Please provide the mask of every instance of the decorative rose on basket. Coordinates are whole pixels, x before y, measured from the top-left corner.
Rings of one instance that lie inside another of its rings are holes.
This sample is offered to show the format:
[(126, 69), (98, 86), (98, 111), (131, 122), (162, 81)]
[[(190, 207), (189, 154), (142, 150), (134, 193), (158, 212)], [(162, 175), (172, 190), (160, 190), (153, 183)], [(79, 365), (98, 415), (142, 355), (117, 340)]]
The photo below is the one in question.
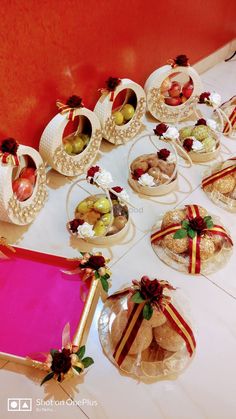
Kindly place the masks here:
[(108, 261), (109, 263), (109, 259), (105, 259), (102, 254), (103, 253), (90, 254), (92, 253), (82, 253), (83, 257), (80, 261), (79, 272), (82, 276), (83, 281), (84, 280), (91, 279), (96, 279), (100, 280), (104, 291), (108, 293), (109, 285), (109, 279), (111, 276), (111, 272), (109, 268), (107, 266)]
[(83, 346), (79, 347), (71, 343), (70, 336), (70, 327), (68, 322), (63, 330), (62, 337), (62, 349), (52, 349), (45, 360), (44, 367), (48, 372), (48, 373), (44, 378), (41, 383), (41, 385), (53, 378), (55, 378), (59, 382), (61, 382), (76, 375), (82, 374), (84, 370), (94, 363), (93, 359), (90, 357), (84, 357), (86, 348)]
[(218, 108), (220, 106), (221, 102), (221, 97), (218, 93), (214, 92), (210, 93), (211, 92), (203, 92), (199, 97), (199, 103), (201, 104), (205, 104), (214, 108)]
[(178, 66), (181, 66), (186, 67), (190, 65), (189, 62), (189, 58), (184, 54), (180, 54), (174, 59), (170, 59), (168, 60), (168, 64), (172, 64), (170, 65), (174, 68)]
[(19, 160), (17, 155), (17, 151), (19, 146), (18, 142), (13, 138), (6, 138), (8, 139), (1, 140), (0, 143), (0, 161), (4, 164), (9, 164), (14, 166), (18, 166), (19, 164)]
[(67, 99), (66, 103), (61, 102), (63, 101), (57, 100), (56, 105), (58, 108), (59, 112), (63, 115), (63, 114), (67, 114), (67, 118), (72, 121), (74, 121), (76, 114), (76, 109), (81, 108), (85, 107), (84, 106), (82, 99), (82, 98), (76, 95), (72, 95)]
[(188, 205), (183, 209), (179, 209), (167, 212), (162, 220), (161, 229), (155, 231), (151, 236), (151, 242), (155, 251), (161, 259), (180, 270), (186, 270), (191, 274), (197, 274), (217, 268), (217, 263), (221, 264), (227, 261), (228, 256), (233, 244), (231, 237), (226, 231), (223, 226), (219, 225), (207, 212), (205, 209), (197, 205)]
[(169, 126), (163, 123), (159, 123), (154, 130), (155, 135), (159, 136), (161, 139), (172, 140), (177, 140), (179, 137), (179, 133), (176, 127), (172, 126)]

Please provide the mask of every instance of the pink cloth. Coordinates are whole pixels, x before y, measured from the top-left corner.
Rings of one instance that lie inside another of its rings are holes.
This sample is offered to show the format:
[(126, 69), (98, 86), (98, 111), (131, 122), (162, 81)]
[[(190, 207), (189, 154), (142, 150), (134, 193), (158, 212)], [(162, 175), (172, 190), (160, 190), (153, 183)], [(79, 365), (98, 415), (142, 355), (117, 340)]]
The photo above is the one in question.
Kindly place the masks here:
[(48, 352), (53, 348), (59, 349), (62, 345), (61, 340), (62, 331), (66, 323), (69, 322), (71, 329), (71, 338), (73, 337), (81, 316), (84, 305), (82, 298), (82, 293), (87, 292), (89, 284), (82, 282), (78, 274), (74, 275), (67, 275), (61, 272), (60, 268), (56, 266), (52, 266), (48, 264), (14, 257), (14, 259), (6, 260), (0, 260), (0, 311), (1, 315), (0, 326), (0, 352), (8, 353), (24, 357), (33, 353), (42, 352)]

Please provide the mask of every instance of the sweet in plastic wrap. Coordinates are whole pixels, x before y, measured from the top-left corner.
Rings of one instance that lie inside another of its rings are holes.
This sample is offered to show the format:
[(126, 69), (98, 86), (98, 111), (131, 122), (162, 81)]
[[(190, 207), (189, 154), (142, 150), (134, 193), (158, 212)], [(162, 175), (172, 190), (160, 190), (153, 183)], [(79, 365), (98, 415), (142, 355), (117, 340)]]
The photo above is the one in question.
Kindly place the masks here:
[(119, 369), (139, 378), (167, 378), (180, 373), (188, 364), (195, 350), (196, 344), (193, 332), (183, 312), (183, 302), (174, 295), (176, 291), (168, 282), (155, 279), (151, 280), (147, 276), (143, 276), (140, 281), (133, 281), (132, 285), (119, 291), (108, 298), (103, 308), (98, 325), (100, 341), (106, 355)]
[(192, 274), (209, 273), (216, 271), (225, 265), (232, 253), (233, 242), (230, 235), (222, 225), (219, 219), (212, 215), (208, 214), (207, 210), (198, 205), (187, 205), (183, 208), (177, 209), (167, 212), (157, 223), (151, 235), (151, 243), (155, 252), (160, 259), (170, 266), (180, 271)]

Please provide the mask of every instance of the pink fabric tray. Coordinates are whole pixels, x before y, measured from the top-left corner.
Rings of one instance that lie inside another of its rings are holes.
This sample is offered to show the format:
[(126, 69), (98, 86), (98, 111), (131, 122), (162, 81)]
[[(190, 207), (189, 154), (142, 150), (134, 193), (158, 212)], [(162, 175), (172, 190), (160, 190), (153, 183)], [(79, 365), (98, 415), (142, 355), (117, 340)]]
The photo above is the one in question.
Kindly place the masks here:
[(83, 283), (78, 275), (67, 275), (61, 271), (62, 267), (68, 268), (68, 261), (63, 258), (30, 251), (26, 253), (19, 248), (12, 258), (5, 260), (0, 259), (0, 311), (1, 315), (0, 328), (0, 352), (22, 357), (39, 352), (48, 352), (53, 348), (62, 348), (61, 339), (62, 331), (66, 323), (70, 323), (72, 338), (77, 328), (85, 303), (82, 299), (84, 293), (88, 294), (90, 282)]

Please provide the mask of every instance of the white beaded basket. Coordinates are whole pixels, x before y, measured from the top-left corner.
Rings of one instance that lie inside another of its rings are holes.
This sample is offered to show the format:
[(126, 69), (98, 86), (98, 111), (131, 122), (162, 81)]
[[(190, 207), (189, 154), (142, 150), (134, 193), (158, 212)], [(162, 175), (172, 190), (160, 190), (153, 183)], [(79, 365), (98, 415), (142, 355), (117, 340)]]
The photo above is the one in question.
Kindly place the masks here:
[(92, 131), (90, 140), (87, 147), (80, 154), (73, 156), (69, 155), (64, 149), (62, 141), (64, 130), (69, 121), (66, 113), (63, 114), (59, 113), (52, 119), (46, 127), (41, 137), (39, 149), (44, 161), (48, 163), (51, 167), (60, 173), (67, 176), (77, 176), (85, 172), (90, 167), (96, 156), (100, 148), (102, 137), (100, 122), (94, 112), (84, 107), (74, 109), (74, 116), (80, 116), (80, 124), (78, 128), (78, 132), (82, 132), (84, 119), (87, 118), (90, 122)]
[[(103, 138), (112, 143), (118, 145), (125, 143), (134, 137), (139, 132), (143, 125), (142, 122), (146, 109), (146, 96), (144, 91), (142, 87), (138, 84), (129, 79), (121, 79), (121, 83), (117, 86), (114, 92), (114, 97), (112, 101), (110, 92), (105, 92), (102, 94), (95, 107), (94, 110), (100, 121), (102, 128)], [(134, 115), (129, 122), (123, 125), (116, 125), (112, 113), (113, 102), (119, 93), (128, 88), (125, 102), (122, 104), (128, 103), (130, 92), (136, 95), (137, 104)]]
[[(196, 71), (190, 66), (178, 66), (173, 68), (171, 65), (165, 65), (156, 70), (150, 75), (146, 81), (144, 88), (147, 96), (147, 106), (148, 110), (152, 115), (156, 119), (163, 122), (177, 122), (187, 118), (195, 112), (195, 107), (198, 100), (197, 98), (199, 94), (203, 91), (203, 89), (200, 77)], [(177, 73), (181, 73), (188, 76), (192, 78), (193, 84), (193, 91), (191, 96), (186, 102), (176, 106), (171, 106), (166, 104), (161, 93), (161, 86), (164, 80), (168, 77)]]
[(33, 193), (31, 197), (21, 203), (13, 193), (12, 184), (12, 180), (13, 171), (20, 172), (21, 168), (17, 168), (11, 165), (0, 163), (0, 220), (14, 224), (21, 225), (26, 225), (32, 222), (45, 203), (47, 197), (46, 184), (46, 177), (45, 166), (39, 153), (34, 148), (22, 145), (19, 145), (17, 152), (17, 156), (20, 162), (24, 160), (25, 157), (29, 156), (35, 164), (37, 175)]

